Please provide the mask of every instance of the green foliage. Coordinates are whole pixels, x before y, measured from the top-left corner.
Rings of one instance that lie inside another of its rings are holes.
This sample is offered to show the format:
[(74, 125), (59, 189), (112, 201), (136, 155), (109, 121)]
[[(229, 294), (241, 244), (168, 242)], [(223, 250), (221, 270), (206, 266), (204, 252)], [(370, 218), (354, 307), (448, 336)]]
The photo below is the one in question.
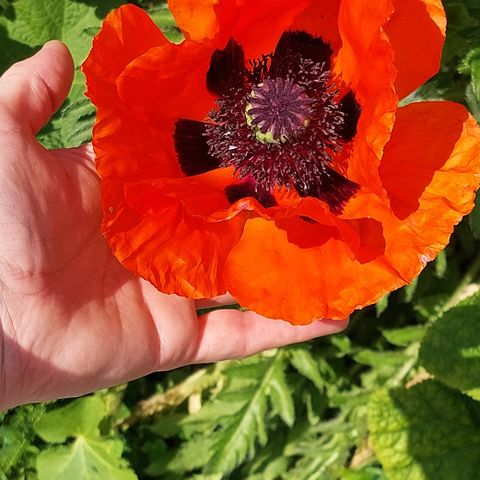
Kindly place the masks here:
[[(99, 425), (106, 414), (104, 402), (98, 397), (87, 397), (74, 401), (63, 407), (50, 411), (38, 420), (35, 426), (37, 434), (45, 441), (53, 444), (42, 450), (37, 459), (38, 480), (62, 480), (67, 478), (74, 480), (135, 480), (137, 477), (132, 470), (126, 468), (125, 461), (121, 459), (123, 448), (123, 443), (116, 439), (111, 439), (100, 436)], [(65, 445), (55, 445), (60, 443), (64, 444), (69, 438), (74, 440)]]
[(16, 409), (15, 411), (2, 415), (2, 423), (0, 427), (0, 478), (3, 480), (18, 479), (22, 478), (31, 479), (35, 478), (34, 474), (35, 470), (35, 463), (39, 450), (33, 443), (35, 436), (33, 425), (43, 415), (45, 408), (43, 405), (27, 405)]
[[(376, 306), (354, 314), (346, 334), (260, 354), (246, 360), (222, 362), (211, 366), (189, 367), (155, 375), (92, 396), (45, 405), (19, 407), (2, 415), (0, 430), (0, 480), (110, 479), (285, 480), (385, 480), (390, 479), (461, 480), (478, 478), (480, 438), (480, 338), (477, 327), (480, 318), (480, 210), (478, 205), (469, 218), (456, 228), (451, 244), (412, 284), (383, 298)], [(36, 52), (47, 39), (60, 38), (71, 48), (76, 67), (75, 81), (68, 99), (39, 137), (46, 147), (72, 146), (89, 141), (95, 111), (84, 95), (84, 80), (79, 68), (105, 15), (113, 8), (127, 2), (120, 0), (0, 0), (0, 73), (15, 61)], [(447, 99), (464, 103), (480, 120), (480, 5), (477, 0), (445, 0), (449, 21), (447, 40), (440, 73), (406, 100)], [(147, 10), (174, 43), (183, 39), (163, 0), (138, 0), (132, 2)]]
[(477, 294), (449, 310), (429, 328), (420, 352), (420, 361), (427, 370), (449, 386), (456, 388), (480, 401), (480, 332), (479, 328), (480, 318), (480, 296)]
[(425, 480), (429, 479), (446, 480), (470, 480), (477, 477), (480, 470), (480, 404), (434, 381), (426, 381), (409, 389), (380, 390), (370, 398), (368, 414), (372, 442), (390, 480)]

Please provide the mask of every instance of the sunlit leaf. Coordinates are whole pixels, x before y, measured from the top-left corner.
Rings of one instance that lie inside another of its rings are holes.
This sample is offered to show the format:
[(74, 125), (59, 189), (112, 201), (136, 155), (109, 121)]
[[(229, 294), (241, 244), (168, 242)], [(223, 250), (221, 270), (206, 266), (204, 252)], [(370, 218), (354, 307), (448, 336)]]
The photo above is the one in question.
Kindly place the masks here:
[(480, 295), (475, 295), (449, 310), (428, 329), (420, 351), (420, 360), (424, 367), (437, 378), (441, 380), (450, 386), (458, 389), (480, 400)]
[(390, 480), (470, 480), (477, 477), (480, 467), (480, 404), (454, 390), (450, 389), (435, 381), (426, 381), (409, 389), (382, 390), (373, 395), (369, 403), (368, 415), (371, 438), (376, 452)]

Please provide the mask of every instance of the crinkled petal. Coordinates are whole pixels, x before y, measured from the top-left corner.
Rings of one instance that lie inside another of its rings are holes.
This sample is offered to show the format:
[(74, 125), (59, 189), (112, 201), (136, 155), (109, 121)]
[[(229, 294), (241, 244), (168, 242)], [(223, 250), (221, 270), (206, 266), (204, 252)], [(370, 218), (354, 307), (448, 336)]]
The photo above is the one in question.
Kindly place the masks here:
[[(298, 220), (293, 219), (282, 223), (281, 228), (273, 221), (257, 218), (248, 221), (241, 239), (230, 255), (226, 265), (227, 287), (231, 294), (244, 306), (271, 318), (286, 319), (295, 324), (306, 324), (321, 318), (344, 319), (353, 310), (369, 303), (385, 290), (385, 285), (395, 288), (402, 283), (392, 275), (382, 256), (377, 257), (374, 261), (363, 263), (356, 259), (350, 247), (344, 241), (333, 235), (332, 227), (305, 224), (299, 230)], [(312, 245), (312, 235), (316, 237), (317, 245)]]
[(394, 10), (392, 3), (388, 0), (377, 1), (373, 9), (371, 0), (343, 0), (339, 10), (338, 23), (342, 44), (334, 69), (344, 83), (352, 89), (362, 110), (357, 127), (357, 135), (352, 147), (351, 156), (348, 162), (348, 178), (376, 192), (381, 191), (378, 169), (384, 147), (390, 136), (398, 102), (394, 87), (396, 72), (394, 64), (394, 53), (383, 27), (387, 22)]
[[(224, 281), (224, 264), (229, 253), (241, 236), (245, 219), (240, 214), (227, 221), (210, 221), (204, 218), (222, 206), (227, 209), (229, 204), (219, 185), (223, 179), (215, 178), (201, 180), (190, 177), (181, 182), (175, 179), (146, 181), (123, 185), (124, 201), (107, 209), (105, 213), (103, 232), (115, 255), (125, 267), (149, 281), (162, 292), (181, 295), (191, 298), (213, 297), (227, 292)], [(104, 192), (117, 187), (108, 181), (103, 184)], [(204, 176), (214, 175), (221, 176), (221, 172), (212, 172)]]
[(454, 227), (473, 208), (475, 196), (480, 180), (480, 130), (475, 121), (463, 106), (450, 102), (419, 102), (399, 109), (391, 141), (386, 147), (380, 173), (391, 204), (391, 225), (385, 224), (388, 246), (386, 254), (390, 261), (406, 280), (410, 280), (417, 275), (426, 262), (432, 260), (447, 244)]

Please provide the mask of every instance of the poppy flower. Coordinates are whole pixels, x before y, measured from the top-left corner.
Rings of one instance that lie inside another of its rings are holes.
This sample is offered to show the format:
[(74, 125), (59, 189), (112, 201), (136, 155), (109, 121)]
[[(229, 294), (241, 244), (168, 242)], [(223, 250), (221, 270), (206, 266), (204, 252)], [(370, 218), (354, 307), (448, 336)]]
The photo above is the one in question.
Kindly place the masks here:
[(97, 167), (102, 182), (103, 232), (116, 257), (127, 268), (154, 284), (160, 291), (196, 299), (230, 292), (242, 305), (271, 318), (281, 318), (300, 325), (322, 317), (343, 319), (356, 309), (373, 303), (386, 293), (409, 283), (446, 245), (455, 225), (472, 209), (480, 171), (480, 130), (464, 106), (449, 102), (419, 102), (400, 107), (398, 102), (438, 71), (446, 24), (441, 0), (262, 0), (170, 0), (169, 6), (185, 38), (181, 44), (171, 44), (143, 10), (128, 4), (109, 14), (83, 67), (87, 80), (87, 94), (98, 109), (93, 136)]

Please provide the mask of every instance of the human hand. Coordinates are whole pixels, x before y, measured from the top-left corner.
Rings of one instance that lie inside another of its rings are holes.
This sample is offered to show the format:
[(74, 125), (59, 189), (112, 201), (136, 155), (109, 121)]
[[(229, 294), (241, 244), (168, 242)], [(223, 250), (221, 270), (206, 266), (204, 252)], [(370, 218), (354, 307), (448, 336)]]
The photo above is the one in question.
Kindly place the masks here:
[(197, 317), (196, 308), (232, 302), (227, 297), (196, 302), (175, 296), (161, 294), (147, 282), (126, 271), (113, 256), (100, 232), (99, 179), (95, 173), (92, 146), (50, 151), (45, 150), (35, 139), (35, 135), (65, 99), (73, 79), (73, 63), (69, 52), (61, 42), (49, 43), (33, 57), (15, 65), (0, 78), (0, 316), (3, 334), (0, 346), (0, 409), (24, 403), (78, 395), (133, 379), (154, 371), (170, 369), (192, 363), (201, 363), (246, 356), (259, 351), (341, 331), (348, 323), (324, 320), (302, 327), (263, 318), (255, 313), (232, 310), (219, 310)]

